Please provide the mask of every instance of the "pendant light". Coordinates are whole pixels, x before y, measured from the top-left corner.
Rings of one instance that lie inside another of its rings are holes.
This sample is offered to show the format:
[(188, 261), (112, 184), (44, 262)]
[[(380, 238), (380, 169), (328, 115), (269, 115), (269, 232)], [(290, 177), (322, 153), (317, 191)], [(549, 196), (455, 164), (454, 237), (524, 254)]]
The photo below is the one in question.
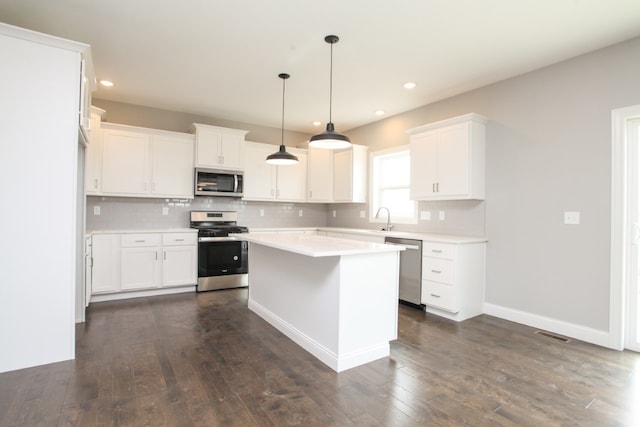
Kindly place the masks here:
[(309, 141), (309, 146), (316, 148), (335, 149), (347, 148), (351, 146), (351, 143), (348, 137), (342, 134), (335, 132), (334, 125), (332, 121), (332, 73), (333, 51), (333, 44), (337, 43), (339, 40), (338, 36), (332, 35), (327, 35), (324, 40), (331, 45), (330, 81), (330, 94), (329, 117), (329, 121), (324, 132), (311, 137)]
[(282, 73), (277, 76), (282, 79), (283, 85), (282, 117), (281, 134), (281, 144), (278, 151), (266, 157), (266, 163), (274, 165), (294, 165), (298, 163), (298, 158), (294, 155), (287, 152), (284, 143), (284, 117), (285, 95), (285, 82), (291, 75), (284, 73)]

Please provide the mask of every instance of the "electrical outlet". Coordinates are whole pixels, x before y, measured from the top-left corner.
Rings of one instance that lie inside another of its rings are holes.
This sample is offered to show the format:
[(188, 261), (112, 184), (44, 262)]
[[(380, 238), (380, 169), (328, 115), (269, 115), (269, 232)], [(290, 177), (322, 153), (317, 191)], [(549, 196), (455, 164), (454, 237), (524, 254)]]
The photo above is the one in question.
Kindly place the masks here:
[(259, 215), (262, 217), (264, 217), (264, 209), (260, 209), (259, 211)]
[(564, 224), (571, 225), (579, 225), (580, 223), (580, 212), (564, 212)]
[(94, 206), (94, 215), (99, 215), (101, 214), (101, 210), (100, 206)]
[(169, 208), (167, 207), (163, 207), (162, 210), (162, 215), (167, 216), (169, 213)]
[(362, 210), (360, 212), (360, 218), (365, 218), (365, 212), (366, 211)]
[(431, 212), (429, 211), (421, 211), (420, 214), (420, 220), (430, 221), (431, 219)]
[(299, 217), (302, 217), (303, 215), (303, 210), (301, 209), (298, 211)]
[(336, 210), (333, 210), (332, 213), (332, 217), (334, 217), (334, 219), (337, 215)]
[(439, 220), (444, 220), (445, 218), (445, 211), (439, 211), (438, 216)]

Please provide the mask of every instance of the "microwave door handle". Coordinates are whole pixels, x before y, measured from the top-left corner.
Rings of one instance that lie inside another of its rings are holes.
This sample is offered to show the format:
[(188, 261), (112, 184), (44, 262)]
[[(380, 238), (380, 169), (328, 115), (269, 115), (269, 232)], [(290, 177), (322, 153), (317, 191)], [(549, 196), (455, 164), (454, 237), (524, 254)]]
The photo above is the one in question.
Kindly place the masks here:
[(237, 193), (238, 191), (238, 175), (236, 174), (234, 174), (234, 193)]

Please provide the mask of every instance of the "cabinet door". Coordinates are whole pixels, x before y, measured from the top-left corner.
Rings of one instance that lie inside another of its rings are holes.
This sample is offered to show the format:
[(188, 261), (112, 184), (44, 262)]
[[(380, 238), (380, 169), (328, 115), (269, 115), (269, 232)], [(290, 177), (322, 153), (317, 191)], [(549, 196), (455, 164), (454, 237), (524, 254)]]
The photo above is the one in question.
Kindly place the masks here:
[(306, 201), (307, 177), (307, 154), (301, 150), (287, 149), (293, 154), (297, 156), (299, 161), (297, 165), (277, 166), (277, 199), (283, 201), (302, 202)]
[(438, 184), (437, 188), (439, 196), (447, 196), (464, 195), (469, 194), (470, 188), (469, 184), (470, 172), (470, 154), (469, 123), (462, 123), (441, 129), (438, 134), (437, 155), (437, 180)]
[(94, 195), (98, 195), (101, 193), (102, 167), (102, 132), (100, 128), (100, 116), (96, 114), (91, 114), (91, 130), (89, 134), (89, 143), (86, 148), (85, 155), (85, 190), (87, 194)]
[(193, 198), (194, 184), (193, 138), (188, 136), (183, 138), (167, 136), (153, 136), (152, 142), (152, 178), (151, 193), (157, 196), (183, 198)]
[(244, 185), (243, 198), (246, 200), (273, 200), (275, 197), (275, 187), (274, 176), (276, 173), (276, 167), (268, 164), (265, 161), (267, 156), (277, 151), (278, 147), (274, 145), (249, 142), (245, 142), (244, 159)]
[(437, 172), (438, 136), (436, 130), (410, 136), (410, 142), (411, 168), (410, 172), (411, 178), (410, 191), (411, 199), (419, 199), (425, 197), (433, 196), (436, 192)]
[(334, 201), (338, 202), (342, 201), (346, 202), (352, 200), (353, 194), (353, 153), (352, 149), (334, 153)]
[(163, 286), (195, 285), (197, 280), (196, 276), (197, 266), (197, 248), (194, 244), (187, 246), (171, 246), (163, 248)]
[(156, 288), (160, 286), (161, 270), (160, 247), (129, 247), (125, 248), (121, 248), (121, 289), (126, 290)]
[(222, 134), (220, 131), (203, 127), (197, 127), (196, 156), (196, 165), (202, 167), (215, 167), (220, 165), (220, 147), (222, 140)]
[(91, 294), (107, 292), (117, 292), (120, 288), (120, 258), (120, 242), (119, 235), (99, 235), (97, 234), (92, 236), (91, 256), (92, 256), (91, 269)]
[(139, 133), (108, 129), (104, 129), (103, 136), (103, 184), (102, 189), (104, 194), (136, 195), (147, 194), (149, 190), (149, 182), (148, 163), (150, 136)]
[(221, 137), (220, 152), (220, 166), (224, 168), (241, 170), (243, 165), (243, 147), (244, 137), (237, 134), (225, 133), (223, 132)]
[(310, 147), (308, 152), (307, 175), (307, 189), (308, 187), (307, 201), (312, 202), (333, 202), (333, 151), (326, 149), (319, 149)]

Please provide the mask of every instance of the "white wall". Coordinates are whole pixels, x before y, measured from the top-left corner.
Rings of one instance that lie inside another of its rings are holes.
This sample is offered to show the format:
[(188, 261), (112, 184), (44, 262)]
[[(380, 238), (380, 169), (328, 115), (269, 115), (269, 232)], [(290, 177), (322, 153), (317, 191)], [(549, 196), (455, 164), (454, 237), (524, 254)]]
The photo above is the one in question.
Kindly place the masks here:
[(0, 272), (0, 372), (74, 358), (75, 263), (77, 142), (80, 57), (78, 53), (2, 35), (0, 30), (0, 55), (3, 59), (0, 74), (0, 194), (3, 200), (2, 219), (0, 223), (0, 254), (2, 261)]
[[(380, 148), (408, 143), (404, 129), (471, 112), (482, 114), (490, 119), (487, 131), (487, 198), (485, 202), (486, 234), (488, 238), (486, 303), (490, 312), (531, 324), (542, 324), (588, 339), (609, 330), (609, 282), (611, 109), (640, 104), (640, 38), (626, 42), (402, 114), (377, 123), (347, 132), (353, 141)], [(563, 211), (580, 211), (582, 224), (576, 226), (563, 225)]]

